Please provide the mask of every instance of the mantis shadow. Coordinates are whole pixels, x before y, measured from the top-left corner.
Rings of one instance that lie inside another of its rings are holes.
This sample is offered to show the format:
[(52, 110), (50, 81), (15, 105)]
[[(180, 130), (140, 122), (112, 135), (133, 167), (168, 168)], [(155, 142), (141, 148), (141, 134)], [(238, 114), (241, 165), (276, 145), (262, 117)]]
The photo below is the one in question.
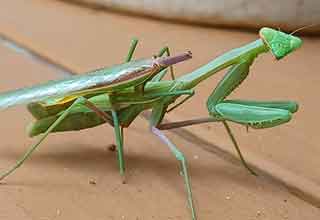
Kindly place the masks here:
[[(63, 169), (68, 168), (72, 172), (81, 174), (86, 173), (89, 175), (99, 178), (105, 177), (107, 172), (109, 177), (119, 178), (119, 173), (116, 153), (102, 148), (92, 148), (88, 146), (77, 144), (77, 148), (70, 146), (70, 151), (44, 152), (38, 153), (33, 156), (26, 162), (32, 166), (39, 166), (45, 170), (47, 168)], [(127, 175), (127, 180), (128, 184), (138, 184), (155, 179), (164, 183), (169, 187), (175, 189), (180, 194), (185, 194), (183, 179), (179, 172), (179, 162), (173, 157), (145, 154), (130, 153), (126, 155)], [(212, 162), (213, 166), (209, 166), (204, 164), (196, 163), (200, 161), (194, 160), (189, 163), (190, 174), (195, 187), (199, 186), (203, 183), (207, 185), (212, 185), (212, 189), (218, 190), (226, 182), (235, 183), (249, 189), (258, 185), (261, 181), (261, 177), (255, 177), (250, 174), (241, 166), (231, 166), (227, 163), (220, 163)], [(4, 157), (13, 161), (20, 156), (17, 152), (5, 152)], [(4, 185), (26, 185), (26, 180), (24, 177), (23, 182), (11, 181)], [(34, 181), (31, 185), (38, 185)], [(94, 170), (93, 174), (89, 173)]]

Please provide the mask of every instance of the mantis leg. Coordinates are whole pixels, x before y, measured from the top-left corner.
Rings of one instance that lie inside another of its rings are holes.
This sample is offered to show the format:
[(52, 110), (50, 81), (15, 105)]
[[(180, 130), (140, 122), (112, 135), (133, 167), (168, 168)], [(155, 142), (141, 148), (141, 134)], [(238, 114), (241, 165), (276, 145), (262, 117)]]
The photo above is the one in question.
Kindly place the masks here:
[(187, 101), (192, 97), (194, 96), (194, 89), (193, 91), (192, 89), (193, 93), (187, 96), (182, 100), (176, 104), (172, 107), (167, 110), (166, 112), (168, 113), (181, 105)]
[(215, 112), (219, 114), (219, 118), (220, 117), (226, 120), (245, 125), (257, 129), (268, 128), (277, 126), (287, 122), (291, 120), (292, 114), (291, 112), (285, 109), (265, 107), (258, 106), (252, 105), (246, 105), (235, 103), (227, 103), (223, 102), (215, 105)]
[(231, 93), (242, 83), (247, 76), (248, 75), (250, 66), (252, 62), (252, 60), (245, 60), (241, 62), (232, 66), (228, 71), (221, 81), (218, 84), (214, 90), (208, 98), (207, 103), (207, 107), (210, 114), (211, 115), (215, 116), (215, 106), (221, 102)]
[(138, 43), (138, 39), (134, 38), (131, 40), (131, 42), (127, 56), (125, 60), (125, 62), (129, 62), (131, 61), (135, 50)]
[(163, 123), (156, 126), (158, 129), (163, 130), (167, 130), (184, 127), (190, 126), (198, 124), (208, 123), (213, 122), (219, 122), (220, 120), (215, 119), (211, 117), (205, 117), (207, 118), (202, 118), (186, 120), (182, 121), (175, 122)]
[(49, 134), (71, 111), (76, 105), (81, 104), (85, 101), (84, 100), (82, 97), (80, 97), (68, 108), (64, 112), (47, 130), (39, 140), (27, 150), (27, 151), (16, 163), (13, 167), (6, 171), (1, 174), (0, 175), (0, 180), (4, 179), (6, 177), (12, 173), (24, 163), (26, 159), (28, 159), (30, 156), (45, 139)]
[(236, 88), (242, 83), (249, 73), (249, 69), (255, 57), (249, 57), (242, 60), (238, 63), (234, 65), (229, 69), (227, 73), (219, 83), (215, 89), (209, 97), (207, 102), (207, 106), (209, 113), (214, 119), (218, 119), (222, 121), (231, 140), (243, 164), (248, 170), (248, 171), (254, 175), (256, 174), (247, 164), (242, 154), (234, 136), (230, 128), (226, 122), (224, 121), (229, 119), (225, 118), (226, 114), (221, 114), (217, 110), (217, 106), (220, 105), (227, 96)]
[[(161, 71), (155, 76), (150, 80), (153, 82), (158, 82), (162, 80), (163, 78), (167, 73), (168, 69), (167, 68)], [(157, 55), (159, 57), (163, 56), (165, 54), (168, 56), (170, 56), (170, 51), (168, 47), (163, 47), (159, 52)], [(170, 71), (171, 79), (174, 80), (175, 78), (174, 73), (173, 66), (171, 66), (169, 67)]]
[[(287, 122), (291, 119), (291, 112), (286, 109), (290, 109), (293, 113), (297, 108), (289, 101), (286, 106), (284, 102), (272, 104), (269, 102), (261, 102), (259, 107), (258, 102), (250, 103), (253, 105), (249, 105), (248, 102), (242, 101), (237, 102), (224, 102), (220, 103), (215, 106), (215, 114), (218, 113), (219, 114), (219, 118), (223, 119), (222, 121), (233, 144), (243, 164), (252, 174), (256, 175), (254, 171), (249, 167), (244, 158), (242, 154), (235, 138), (231, 130), (226, 121), (231, 121), (258, 129), (273, 127), (280, 125)], [(275, 108), (281, 106), (283, 108)], [(262, 107), (267, 105), (268, 107)], [(243, 105), (246, 103), (248, 105)]]
[[(239, 147), (233, 134), (232, 133), (230, 128), (225, 120), (231, 121), (249, 126), (253, 128), (267, 128), (277, 126), (284, 123), (288, 122), (291, 118), (291, 112), (285, 109), (272, 108), (262, 107), (258, 106), (254, 106), (232, 103), (221, 103), (216, 106), (216, 111), (225, 119), (223, 122), (228, 134), (232, 141), (238, 153), (243, 164), (251, 173), (255, 175), (255, 173), (247, 164), (243, 157)], [(279, 103), (275, 103), (274, 107), (279, 106)], [(261, 103), (261, 105), (266, 104), (271, 104), (269, 103)], [(285, 106), (290, 107), (291, 105)], [(286, 107), (283, 105), (284, 108)], [(294, 110), (293, 108), (290, 109)]]
[(224, 100), (223, 103), (231, 103), (243, 105), (248, 106), (252, 106), (270, 108), (281, 109), (286, 110), (292, 113), (298, 112), (297, 111), (299, 107), (297, 102), (291, 101), (264, 101), (246, 100)]
[[(157, 56), (160, 57), (164, 55), (165, 53), (167, 56), (171, 56), (169, 47), (165, 46), (167, 47), (163, 47), (159, 52)], [(174, 80), (175, 80), (174, 72), (173, 70), (173, 66), (171, 66), (169, 67), (170, 71), (171, 79)], [(166, 72), (165, 71), (163, 75), (160, 76), (162, 77), (158, 77), (158, 81), (160, 81), (164, 76)]]
[[(130, 62), (132, 59), (134, 53), (136, 49), (138, 43), (138, 39), (137, 38), (133, 38), (131, 41), (131, 42), (128, 53), (125, 59), (125, 62)], [(121, 144), (123, 147), (123, 127), (121, 127), (121, 135), (120, 133), (122, 144)], [(117, 149), (115, 145), (113, 144), (112, 144), (109, 149), (112, 151), (115, 151), (113, 150)], [(120, 166), (121, 167), (124, 167), (124, 163), (122, 162)], [(122, 158), (121, 156), (122, 160), (123, 161), (123, 156)], [(121, 172), (121, 168), (120, 168), (120, 172)], [(120, 162), (119, 158), (118, 159)], [(118, 118), (117, 119), (118, 121)], [(124, 183), (124, 180), (123, 181)]]
[(116, 138), (116, 142), (118, 154), (118, 158), (120, 174), (122, 178), (122, 182), (125, 183), (125, 167), (123, 151), (123, 130), (121, 129), (120, 128), (118, 117), (116, 111), (112, 110), (112, 114), (114, 123), (114, 129)]
[(226, 129), (229, 136), (238, 154), (243, 165), (252, 175), (257, 176), (258, 176), (256, 172), (250, 167), (244, 158), (242, 154), (238, 144), (229, 126), (226, 121), (222, 121), (223, 124)]
[[(131, 61), (136, 48), (138, 43), (138, 39), (134, 38), (131, 41), (131, 42), (128, 53), (126, 57), (125, 62), (129, 62)], [(167, 71), (167, 69), (163, 70), (152, 79), (151, 81), (159, 81), (166, 75)], [(160, 57), (164, 55), (165, 54), (168, 56), (170, 56), (170, 51), (168, 47), (164, 47), (158, 52), (157, 56)], [(173, 66), (169, 66), (171, 77), (174, 81), (175, 78), (173, 68)]]
[[(111, 110), (112, 114), (114, 131), (115, 133), (116, 142), (118, 154), (118, 159), (120, 174), (122, 178), (122, 182), (125, 183), (125, 175), (124, 177), (125, 171), (125, 167), (123, 151), (123, 131), (120, 127), (119, 120), (117, 114), (115, 110)], [(107, 121), (109, 120), (108, 117), (107, 113), (95, 106), (93, 103), (86, 99), (84, 103), (84, 105), (93, 111), (100, 117), (104, 120)]]
[[(156, 127), (161, 130), (166, 130), (184, 127), (193, 125), (206, 123), (217, 122), (221, 122), (221, 120), (211, 117), (207, 117), (209, 118), (202, 118), (189, 120), (176, 122), (160, 124)], [(222, 120), (222, 124), (223, 123), (232, 142), (237, 152), (244, 167), (252, 174), (256, 176), (257, 176), (257, 173), (248, 165), (243, 156), (236, 140), (229, 126), (226, 121)]]
[(182, 173), (184, 178), (185, 186), (187, 191), (189, 208), (191, 209), (192, 220), (196, 220), (197, 219), (196, 214), (194, 207), (192, 192), (191, 187), (190, 179), (187, 168), (187, 163), (185, 157), (181, 151), (163, 134), (160, 130), (153, 126), (152, 125), (151, 130), (164, 144), (165, 144), (169, 147), (170, 151), (174, 154), (178, 161), (180, 161), (182, 168)]

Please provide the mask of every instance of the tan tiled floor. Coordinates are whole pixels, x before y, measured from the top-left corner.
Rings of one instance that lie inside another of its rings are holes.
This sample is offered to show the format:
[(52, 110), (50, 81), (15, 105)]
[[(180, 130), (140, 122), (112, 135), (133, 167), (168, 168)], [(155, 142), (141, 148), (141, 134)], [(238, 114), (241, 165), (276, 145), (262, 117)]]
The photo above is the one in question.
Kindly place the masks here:
[[(63, 219), (76, 219), (101, 218), (109, 215), (118, 220), (121, 216), (134, 216), (150, 219), (152, 215), (157, 219), (180, 216), (184, 219), (188, 214), (185, 208), (183, 185), (176, 171), (176, 163), (163, 146), (153, 137), (148, 135), (146, 123), (139, 119), (127, 136), (126, 146), (129, 162), (130, 184), (123, 186), (118, 183), (115, 156), (103, 149), (114, 140), (111, 129), (98, 128), (78, 133), (69, 133), (61, 135), (53, 135), (32, 160), (12, 177), (0, 192), (3, 198), (9, 198), (30, 216), (37, 219), (59, 215)], [(126, 52), (131, 36), (138, 36), (142, 41), (136, 56), (149, 56), (163, 45), (169, 44), (175, 52), (189, 49), (193, 51), (194, 59), (176, 68), (179, 74), (189, 71), (227, 50), (254, 40), (258, 35), (251, 33), (245, 33), (194, 27), (146, 20), (145, 19), (88, 10), (54, 1), (34, 1), (26, 3), (19, 1), (6, 1), (0, 9), (0, 31), (11, 38), (64, 65), (78, 72), (83, 72), (97, 67), (121, 62)], [(235, 126), (243, 151), (262, 158), (319, 184), (320, 180), (318, 169), (320, 148), (318, 147), (317, 116), (319, 105), (315, 103), (320, 79), (317, 70), (320, 66), (318, 61), (320, 45), (320, 39), (306, 39), (303, 48), (283, 61), (276, 63), (270, 55), (258, 58), (251, 75), (243, 85), (233, 96), (239, 98), (276, 99), (295, 99), (301, 103), (301, 109), (291, 123), (277, 128), (246, 133), (244, 128)], [(262, 177), (252, 178), (242, 167), (230, 164), (173, 134), (170, 135), (189, 157), (197, 204), (202, 219), (213, 219), (209, 216), (221, 216), (221, 219), (282, 219), (288, 217), (292, 219), (317, 219), (320, 215), (319, 210), (294, 197), (278, 184)], [(0, 62), (4, 71), (0, 78), (7, 80), (1, 86), (1, 91), (58, 77), (46, 68), (8, 50), (2, 48), (3, 57)], [(2, 141), (1, 155), (1, 168), (12, 163), (26, 145), (31, 143), (22, 132), (29, 116), (19, 108), (2, 114), (3, 120), (13, 119), (11, 123), (3, 123), (2, 130), (10, 125), (3, 137), (11, 137)], [(195, 98), (183, 108), (170, 115), (170, 119), (188, 119), (193, 117), (206, 115), (205, 106), (206, 98), (217, 83), (219, 76), (203, 83), (199, 89)], [(220, 125), (204, 126), (198, 127), (202, 136), (212, 143), (230, 149), (230, 144)], [(98, 186), (87, 185), (90, 178), (97, 179)], [(194, 105), (200, 106), (196, 111), (192, 111)], [(17, 137), (12, 140), (11, 133), (16, 133)], [(173, 203), (168, 205), (168, 195)], [(148, 145), (142, 144), (142, 140), (148, 141)], [(193, 159), (194, 154), (202, 160)], [(144, 213), (140, 209), (149, 210)], [(116, 203), (122, 204), (116, 208)]]

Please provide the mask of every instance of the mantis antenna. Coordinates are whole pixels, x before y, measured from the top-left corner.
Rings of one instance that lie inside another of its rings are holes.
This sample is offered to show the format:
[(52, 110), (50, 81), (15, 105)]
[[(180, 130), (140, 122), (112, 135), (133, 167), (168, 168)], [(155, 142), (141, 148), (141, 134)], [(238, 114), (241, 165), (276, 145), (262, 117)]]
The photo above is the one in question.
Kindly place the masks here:
[(304, 29), (306, 29), (312, 27), (320, 25), (318, 24), (309, 24), (311, 25), (307, 25), (299, 28), (290, 33), (290, 35), (292, 35)]

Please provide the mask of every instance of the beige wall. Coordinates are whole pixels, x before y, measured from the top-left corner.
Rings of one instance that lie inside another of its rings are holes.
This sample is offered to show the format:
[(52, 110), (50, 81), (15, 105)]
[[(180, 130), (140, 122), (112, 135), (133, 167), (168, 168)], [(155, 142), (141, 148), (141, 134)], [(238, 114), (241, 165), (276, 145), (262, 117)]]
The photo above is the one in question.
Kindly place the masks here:
[[(285, 30), (290, 31), (294, 30), (300, 27), (312, 24), (320, 24), (320, 0), (261, 0), (257, 1), (253, 0), (230, 0), (226, 1), (218, 0), (134, 0), (64, 0), (69, 1), (87, 3), (91, 4), (119, 10), (126, 11), (158, 17), (212, 25), (218, 25), (238, 27), (244, 27), (257, 28), (264, 26), (278, 27)], [(308, 32), (320, 33), (320, 26), (307, 29)]]

